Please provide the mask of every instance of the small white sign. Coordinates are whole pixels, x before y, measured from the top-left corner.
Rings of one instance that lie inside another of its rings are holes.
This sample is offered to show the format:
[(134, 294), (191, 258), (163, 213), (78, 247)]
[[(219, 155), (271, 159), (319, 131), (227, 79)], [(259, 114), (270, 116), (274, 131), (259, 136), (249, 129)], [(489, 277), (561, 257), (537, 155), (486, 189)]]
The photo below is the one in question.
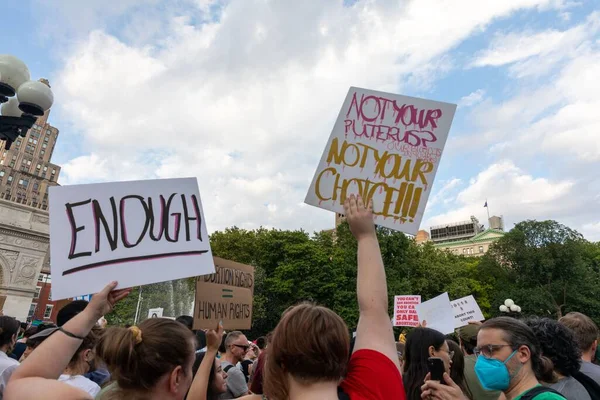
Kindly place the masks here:
[(149, 309), (148, 316), (148, 318), (162, 318), (163, 316), (163, 308), (151, 308), (153, 309)]
[(428, 328), (434, 329), (444, 334), (449, 334), (454, 332), (455, 324), (454, 317), (454, 313), (450, 303), (449, 297), (447, 292), (446, 292), (434, 298), (415, 306), (420, 322), (425, 321), (427, 329)]
[(57, 300), (98, 292), (113, 280), (119, 281), (119, 288), (123, 288), (214, 273), (215, 269), (196, 178), (173, 179), (123, 182), (49, 187), (52, 290), (52, 299)]
[(451, 301), (451, 308), (452, 306), (455, 322), (455, 328), (459, 328), (468, 325), (470, 321), (481, 321), (485, 320), (485, 319), (476, 301), (472, 295), (471, 295), (455, 300)]
[(400, 326), (415, 327), (419, 325), (419, 318), (415, 306), (421, 303), (421, 295), (401, 295), (399, 296), (395, 296), (394, 301), (394, 316), (392, 320), (393, 326)]

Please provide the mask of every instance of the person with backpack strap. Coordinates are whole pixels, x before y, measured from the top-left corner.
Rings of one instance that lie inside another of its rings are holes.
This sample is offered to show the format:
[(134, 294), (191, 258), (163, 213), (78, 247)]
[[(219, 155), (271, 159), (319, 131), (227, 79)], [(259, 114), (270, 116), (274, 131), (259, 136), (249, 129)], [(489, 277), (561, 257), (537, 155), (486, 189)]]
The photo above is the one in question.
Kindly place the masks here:
[[(477, 340), (475, 372), (483, 387), (487, 390), (500, 390), (508, 400), (564, 400), (565, 398), (554, 390), (540, 385), (540, 381), (552, 382), (553, 367), (552, 362), (541, 355), (540, 345), (532, 329), (521, 321), (508, 317), (499, 317), (485, 322), (479, 329)], [(439, 400), (465, 400), (466, 398), (460, 389), (447, 374), (444, 374), (444, 384), (437, 381), (431, 381), (428, 373), (425, 383), (422, 387), (422, 399)]]

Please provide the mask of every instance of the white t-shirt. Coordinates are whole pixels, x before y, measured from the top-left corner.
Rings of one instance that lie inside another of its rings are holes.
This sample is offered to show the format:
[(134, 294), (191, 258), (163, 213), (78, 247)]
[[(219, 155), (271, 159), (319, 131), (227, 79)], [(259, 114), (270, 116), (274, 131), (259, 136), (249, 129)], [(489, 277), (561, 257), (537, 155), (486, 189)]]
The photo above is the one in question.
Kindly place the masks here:
[(74, 375), (76, 376), (61, 374), (57, 381), (64, 382), (74, 387), (80, 388), (88, 393), (94, 398), (101, 390), (100, 386), (96, 384), (96, 383), (81, 375)]
[(9, 357), (3, 352), (0, 351), (0, 400), (3, 398), (3, 392), (11, 376), (15, 369), (19, 366), (19, 362)]

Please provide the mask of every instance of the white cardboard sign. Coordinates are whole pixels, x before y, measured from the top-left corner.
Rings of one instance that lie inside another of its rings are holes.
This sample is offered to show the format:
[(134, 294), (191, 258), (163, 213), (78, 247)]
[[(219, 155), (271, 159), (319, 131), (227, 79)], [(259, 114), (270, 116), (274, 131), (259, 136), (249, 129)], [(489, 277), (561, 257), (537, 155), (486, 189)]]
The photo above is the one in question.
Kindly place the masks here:
[(162, 308), (153, 308), (148, 310), (148, 318), (162, 318), (164, 309)]
[(49, 187), (52, 297), (56, 300), (97, 292), (112, 280), (119, 281), (119, 288), (123, 288), (213, 273), (215, 269), (196, 178), (120, 182)]
[(451, 301), (451, 306), (453, 310), (455, 322), (455, 328), (459, 328), (468, 325), (470, 321), (481, 321), (485, 320), (485, 319), (476, 301), (472, 295), (471, 295), (455, 300)]
[(366, 202), (373, 198), (375, 224), (415, 235), (418, 231), (457, 105), (351, 87), (337, 119), (316, 171), (305, 200), (307, 204), (343, 214), (343, 203), (350, 194), (361, 195)]
[(450, 303), (449, 297), (447, 292), (446, 292), (434, 298), (415, 306), (420, 321), (426, 321), (426, 327), (437, 330), (444, 334), (449, 334), (454, 332), (455, 326), (454, 313)]
[(419, 325), (419, 319), (416, 311), (415, 306), (421, 303), (421, 295), (401, 295), (399, 296), (395, 296), (394, 301), (394, 316), (392, 322), (393, 326), (400, 326), (415, 327)]

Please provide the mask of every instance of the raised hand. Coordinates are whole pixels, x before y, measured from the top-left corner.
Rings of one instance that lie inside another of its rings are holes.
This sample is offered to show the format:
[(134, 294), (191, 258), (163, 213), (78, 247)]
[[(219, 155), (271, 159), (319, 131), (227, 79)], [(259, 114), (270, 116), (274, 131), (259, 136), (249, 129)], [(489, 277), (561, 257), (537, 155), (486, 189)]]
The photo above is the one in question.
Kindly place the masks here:
[(352, 195), (345, 201), (344, 205), (345, 215), (349, 224), (352, 233), (357, 240), (367, 237), (371, 237), (375, 236), (375, 226), (373, 220), (372, 205), (372, 201), (371, 199), (366, 207), (361, 196), (356, 197)]
[(219, 322), (217, 326), (217, 330), (205, 330), (207, 345), (207, 349), (210, 350), (217, 351), (222, 341), (224, 331), (223, 327), (222, 322)]
[(113, 289), (118, 285), (118, 281), (113, 281), (104, 288), (103, 290), (92, 296), (92, 298), (87, 308), (96, 315), (98, 319), (112, 311), (116, 303), (125, 298), (131, 292), (132, 288), (115, 290)]

